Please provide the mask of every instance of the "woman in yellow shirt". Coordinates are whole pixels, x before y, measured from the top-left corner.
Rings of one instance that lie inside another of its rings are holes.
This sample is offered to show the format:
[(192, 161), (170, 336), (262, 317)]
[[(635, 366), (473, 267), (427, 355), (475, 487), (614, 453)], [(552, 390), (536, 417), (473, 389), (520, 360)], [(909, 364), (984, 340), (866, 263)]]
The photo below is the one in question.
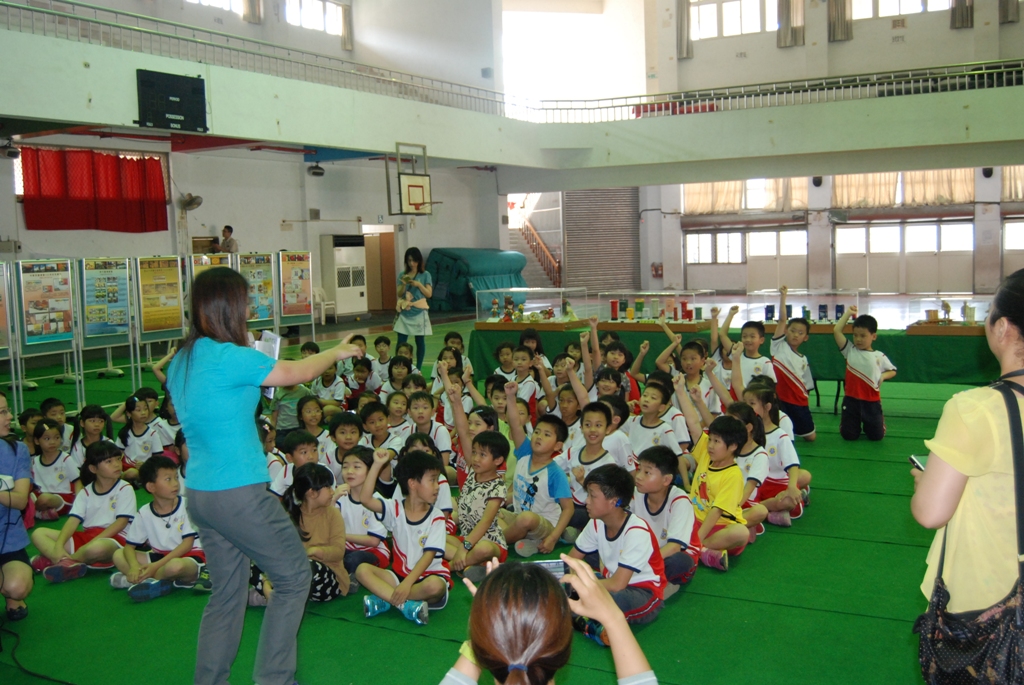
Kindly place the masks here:
[[(944, 536), (946, 547), (943, 577), (951, 596), (949, 610), (955, 612), (982, 610), (1002, 600), (1013, 587), (1018, 576), (1013, 464), (1008, 418), (1003, 398), (999, 392), (986, 386), (959, 393), (947, 401), (934, 438), (925, 443), (930, 452), (925, 472), (913, 468), (916, 491), (911, 504), (913, 515), (922, 526), (939, 530), (927, 556), (928, 567), (921, 589), (927, 598), (932, 593)], [(997, 293), (984, 327), (989, 347), (999, 361), (1002, 376), (1024, 370), (1024, 269), (1005, 278)], [(1024, 377), (1012, 378), (1013, 386), (1024, 414)]]

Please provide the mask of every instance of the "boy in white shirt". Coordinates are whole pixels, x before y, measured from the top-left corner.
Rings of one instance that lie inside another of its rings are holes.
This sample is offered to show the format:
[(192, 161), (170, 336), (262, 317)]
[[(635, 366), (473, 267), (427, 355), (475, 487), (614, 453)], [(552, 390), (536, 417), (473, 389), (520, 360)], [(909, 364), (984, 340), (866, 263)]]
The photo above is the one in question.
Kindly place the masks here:
[[(168, 457), (154, 456), (142, 464), (139, 470), (139, 478), (142, 485), (154, 498), (151, 502), (141, 507), (127, 530), (125, 546), (114, 553), (113, 562), (119, 571), (110, 576), (110, 586), (116, 589), (126, 589), (132, 601), (141, 602), (161, 597), (171, 592), (174, 587), (192, 586), (196, 584), (205, 565), (205, 556), (198, 542), (198, 535), (187, 516), (184, 498), (179, 495), (180, 488), (177, 465)], [(151, 548), (151, 552), (138, 552), (137, 548), (148, 543)]]
[[(633, 456), (633, 465), (635, 469), (635, 456), (652, 446), (663, 445), (669, 448), (680, 460), (680, 473), (688, 473), (688, 465), (685, 461), (684, 453), (680, 446), (680, 441), (670, 424), (660, 418), (671, 399), (671, 393), (658, 383), (652, 383), (645, 388), (640, 400), (641, 415), (631, 417), (622, 427), (622, 431), (629, 436)], [(689, 441), (689, 435), (685, 435), (684, 443)], [(688, 484), (684, 479), (684, 486)]]
[[(595, 567), (603, 577), (600, 581), (630, 624), (646, 624), (654, 621), (662, 608), (666, 581), (664, 565), (657, 537), (649, 524), (642, 518), (630, 512), (628, 506), (633, 499), (634, 485), (632, 477), (624, 468), (609, 463), (594, 470), (586, 477), (587, 511), (591, 519), (580, 533), (569, 556), (591, 562), (596, 553), (598, 563)], [(592, 619), (577, 617), (572, 621), (575, 628), (602, 645), (610, 646), (602, 625)]]
[(335, 414), (344, 411), (349, 391), (344, 380), (337, 375), (336, 368), (332, 365), (327, 368), (321, 376), (315, 379), (310, 387), (311, 393), (319, 399), (324, 417), (329, 420)]
[(288, 434), (285, 438), (283, 444), (283, 450), (289, 463), (280, 470), (268, 487), (269, 491), (280, 498), (284, 496), (285, 492), (293, 483), (295, 469), (307, 463), (318, 463), (319, 459), (318, 440), (307, 431), (303, 429), (298, 429)]
[(771, 350), (777, 381), (775, 388), (778, 397), (780, 410), (786, 413), (793, 421), (795, 433), (806, 440), (813, 441), (816, 437), (815, 425), (809, 407), (809, 392), (814, 389), (814, 381), (807, 357), (799, 353), (798, 349), (809, 337), (810, 323), (802, 317), (789, 319), (786, 302), (788, 287), (782, 285), (777, 328), (771, 342)]
[[(880, 389), (882, 383), (896, 376), (896, 368), (884, 353), (872, 349), (872, 344), (877, 338), (877, 321), (869, 315), (858, 316), (857, 307), (851, 306), (834, 326), (834, 336), (840, 351), (847, 360), (847, 366), (844, 386), (845, 390), (840, 427), (840, 436), (846, 440), (858, 440), (862, 429), (869, 440), (878, 441), (884, 437), (886, 430), (881, 404)], [(848, 341), (843, 330), (850, 317), (856, 317), (853, 324), (853, 345)]]

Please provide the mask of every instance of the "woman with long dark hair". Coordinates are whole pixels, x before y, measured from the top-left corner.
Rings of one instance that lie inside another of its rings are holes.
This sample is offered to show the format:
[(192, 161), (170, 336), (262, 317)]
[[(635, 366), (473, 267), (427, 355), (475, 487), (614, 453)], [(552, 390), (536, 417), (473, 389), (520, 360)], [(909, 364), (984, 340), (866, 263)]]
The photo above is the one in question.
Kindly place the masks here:
[(260, 567), (275, 587), (262, 624), (253, 677), (257, 685), (291, 685), (294, 681), (297, 648), (296, 639), (312, 577), (299, 533), (277, 499), (267, 491), (268, 470), (252, 412), (260, 400), (260, 386), (289, 386), (309, 381), (340, 360), (363, 354), (346, 336), (336, 347), (298, 361), (279, 361), (248, 347), (246, 322), (248, 313), (248, 286), (246, 280), (234, 270), (221, 267), (202, 272), (192, 286), (192, 325), (188, 338), (167, 369), (167, 385), (189, 444), (187, 511), (203, 542), (213, 590), (200, 626), (194, 682), (201, 685), (226, 683), (240, 641), (248, 595), (250, 559)]
[(399, 275), (397, 285), (399, 315), (393, 327), (398, 336), (398, 343), (405, 343), (410, 335), (415, 337), (417, 361), (416, 368), (422, 368), (425, 355), (425, 336), (433, 334), (426, 301), (433, 293), (431, 274), (426, 270), (422, 254), (418, 248), (412, 247), (406, 250), (404, 258), (405, 271)]

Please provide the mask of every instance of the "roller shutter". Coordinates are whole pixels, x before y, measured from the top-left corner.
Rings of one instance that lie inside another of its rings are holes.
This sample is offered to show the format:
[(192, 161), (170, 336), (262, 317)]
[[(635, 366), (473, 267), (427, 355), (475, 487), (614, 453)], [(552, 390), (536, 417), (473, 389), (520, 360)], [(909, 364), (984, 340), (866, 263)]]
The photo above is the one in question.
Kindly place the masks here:
[(640, 286), (639, 205), (638, 188), (628, 188), (564, 191), (563, 214), (566, 247), (563, 268), (565, 287), (585, 287), (593, 294), (611, 289), (639, 290)]

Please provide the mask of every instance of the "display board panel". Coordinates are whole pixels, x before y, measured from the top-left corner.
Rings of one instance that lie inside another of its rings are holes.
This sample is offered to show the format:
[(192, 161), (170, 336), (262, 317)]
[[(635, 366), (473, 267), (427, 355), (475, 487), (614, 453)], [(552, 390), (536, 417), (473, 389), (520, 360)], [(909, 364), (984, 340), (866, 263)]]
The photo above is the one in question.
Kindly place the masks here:
[(68, 341), (73, 339), (71, 267), (70, 260), (33, 260), (18, 262), (21, 286), (22, 317), (26, 345)]
[(178, 329), (182, 327), (181, 275), (178, 257), (164, 257), (138, 258), (141, 328), (143, 333)]
[(129, 295), (129, 266), (127, 259), (96, 258), (82, 260), (82, 277), (84, 288), (84, 332), (86, 337), (128, 334), (130, 322)]
[(281, 315), (285, 317), (294, 316), (312, 316), (312, 291), (311, 254), (307, 252), (280, 252), (281, 305)]
[(256, 253), (239, 255), (239, 270), (248, 283), (249, 307), (248, 321), (269, 320), (273, 319), (275, 306), (274, 289), (275, 272), (274, 267), (274, 255), (267, 253)]
[(193, 280), (203, 272), (215, 267), (231, 267), (231, 263), (230, 254), (195, 254), (191, 256), (191, 267)]

